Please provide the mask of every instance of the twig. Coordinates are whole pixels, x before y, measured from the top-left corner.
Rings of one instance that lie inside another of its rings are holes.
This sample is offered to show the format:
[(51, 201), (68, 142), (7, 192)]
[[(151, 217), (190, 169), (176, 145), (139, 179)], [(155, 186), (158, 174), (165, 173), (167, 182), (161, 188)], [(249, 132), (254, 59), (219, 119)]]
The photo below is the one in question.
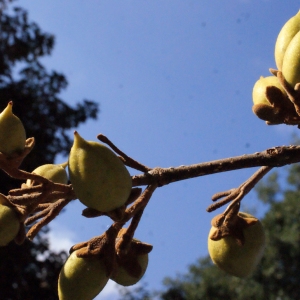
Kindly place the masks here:
[(120, 150), (117, 146), (112, 143), (107, 137), (102, 134), (99, 134), (97, 137), (99, 140), (108, 145), (119, 155), (121, 156), (119, 157), (123, 160), (124, 164), (130, 167), (143, 172), (146, 172), (151, 170), (152, 169), (144, 165), (133, 159)]
[(243, 183), (237, 188), (231, 189), (230, 190), (214, 194), (212, 198), (213, 202), (221, 198), (224, 198), (218, 202), (211, 205), (207, 208), (207, 212), (211, 212), (232, 201), (230, 205), (227, 208), (224, 213), (225, 216), (227, 213), (236, 203), (241, 201), (254, 187), (272, 168), (273, 167), (261, 167), (258, 171), (253, 174), (250, 178)]
[(39, 218), (44, 217), (40, 221), (32, 226), (29, 230), (26, 235), (29, 240), (33, 240), (33, 239), (42, 227), (46, 225), (52, 221), (60, 212), (72, 199), (62, 199), (58, 200), (54, 203), (49, 204), (48, 208), (47, 208), (33, 216), (29, 218), (25, 221), (25, 225), (29, 224), (33, 222)]
[(281, 167), (286, 165), (300, 162), (300, 146), (290, 145), (292, 146), (280, 146), (268, 149), (261, 152), (255, 152), (257, 153), (228, 158), (207, 162), (187, 166), (183, 166), (167, 168), (155, 168), (146, 173), (137, 175), (132, 177), (133, 186), (138, 186), (147, 185), (155, 183), (159, 186), (163, 186), (170, 183), (197, 177), (213, 174), (235, 170), (261, 166), (277, 167)]

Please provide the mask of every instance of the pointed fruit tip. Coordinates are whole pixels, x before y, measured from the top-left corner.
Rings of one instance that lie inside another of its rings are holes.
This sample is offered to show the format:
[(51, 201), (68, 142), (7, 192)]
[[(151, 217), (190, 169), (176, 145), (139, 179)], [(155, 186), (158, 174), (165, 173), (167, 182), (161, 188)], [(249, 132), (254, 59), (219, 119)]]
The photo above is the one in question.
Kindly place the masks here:
[(81, 137), (77, 131), (74, 131), (74, 141), (73, 146), (78, 147), (82, 146), (86, 141)]
[(59, 165), (65, 169), (67, 167), (68, 163), (68, 162), (69, 161), (65, 162)]
[(9, 116), (7, 115), (9, 115), (13, 114), (12, 109), (13, 103), (14, 102), (10, 101), (2, 112), (1, 114)]

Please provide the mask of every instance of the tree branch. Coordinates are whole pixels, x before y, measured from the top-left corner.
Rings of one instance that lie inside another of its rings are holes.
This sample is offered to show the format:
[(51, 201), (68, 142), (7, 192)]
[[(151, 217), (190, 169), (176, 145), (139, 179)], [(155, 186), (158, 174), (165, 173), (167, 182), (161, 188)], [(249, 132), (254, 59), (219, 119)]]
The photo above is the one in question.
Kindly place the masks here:
[(281, 146), (275, 147), (259, 152), (252, 154), (233, 157), (207, 162), (185, 166), (165, 168), (155, 168), (146, 173), (140, 174), (132, 177), (133, 186), (149, 185), (155, 183), (159, 186), (163, 186), (173, 182), (207, 175), (235, 170), (261, 166), (280, 167), (290, 164), (300, 162), (300, 146), (290, 145), (292, 146)]

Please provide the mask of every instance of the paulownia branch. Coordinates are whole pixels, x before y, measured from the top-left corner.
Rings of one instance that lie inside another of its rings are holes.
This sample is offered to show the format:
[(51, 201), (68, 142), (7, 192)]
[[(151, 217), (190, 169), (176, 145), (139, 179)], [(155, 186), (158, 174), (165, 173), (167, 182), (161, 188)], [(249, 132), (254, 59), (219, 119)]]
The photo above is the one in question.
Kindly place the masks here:
[(149, 171), (152, 169), (148, 167), (135, 160), (128, 156), (123, 152), (114, 144), (105, 136), (103, 134), (99, 134), (97, 137), (98, 139), (104, 143), (105, 143), (117, 153), (120, 157), (124, 163), (126, 165), (140, 171), (145, 172)]
[(262, 167), (256, 172), (247, 180), (243, 183), (237, 188), (230, 189), (230, 190), (214, 194), (211, 199), (214, 201), (221, 199), (220, 201), (209, 206), (207, 209), (208, 212), (211, 212), (232, 201), (230, 205), (229, 205), (224, 213), (225, 216), (227, 213), (236, 203), (241, 201), (254, 187), (272, 168), (273, 167), (268, 167), (264, 166), (266, 167)]
[[(135, 230), (138, 225), (144, 210), (157, 186), (158, 185), (154, 184), (147, 187), (142, 194), (135, 201), (130, 207), (126, 209), (125, 213), (122, 219), (114, 223), (106, 232), (99, 236), (93, 238), (88, 241), (74, 245), (70, 250), (70, 252), (77, 251), (77, 257), (83, 257), (98, 256), (100, 255), (109, 257), (110, 260), (114, 262), (115, 261), (115, 254), (123, 254), (127, 253), (127, 252), (130, 247)], [(126, 230), (123, 228), (122, 238), (118, 240), (118, 242), (116, 245), (116, 253), (115, 252), (115, 241), (118, 233), (122, 228), (126, 222), (130, 220), (132, 218), (131, 224), (129, 226)], [(112, 271), (114, 263), (107, 266), (106, 265), (108, 273)]]
[(149, 201), (152, 195), (157, 187), (157, 184), (154, 183), (154, 184), (148, 186), (141, 195), (130, 207), (126, 209), (124, 217), (121, 221), (124, 222), (126, 222), (132, 218), (139, 210), (143, 210), (145, 208)]
[(58, 200), (54, 203), (49, 203), (48, 207), (43, 210), (35, 215), (26, 219), (25, 224), (26, 225), (30, 224), (36, 220), (42, 217), (44, 218), (40, 220), (40, 221), (32, 226), (29, 230), (26, 235), (29, 240), (33, 240), (33, 239), (42, 227), (50, 223), (61, 211), (72, 199), (62, 199)]
[(300, 146), (290, 145), (292, 146), (280, 146), (268, 149), (261, 152), (228, 158), (207, 162), (187, 166), (183, 166), (166, 168), (155, 168), (146, 173), (137, 175), (132, 177), (133, 186), (138, 186), (147, 185), (155, 183), (159, 186), (163, 186), (168, 184), (174, 182), (197, 177), (213, 174), (235, 170), (256, 167), (260, 166), (281, 167), (286, 165), (300, 162)]
[[(141, 164), (128, 156), (120, 150), (108, 139), (104, 135), (99, 135), (98, 138), (109, 145), (115, 152), (121, 156), (123, 160), (127, 165), (143, 171), (144, 173), (132, 177), (132, 187), (145, 185), (149, 185), (139, 197), (141, 190), (137, 188), (132, 188), (132, 194), (124, 206), (114, 211), (106, 214), (115, 222), (123, 225), (136, 215), (139, 211), (144, 209), (156, 188), (178, 181), (211, 174), (246, 168), (261, 166), (266, 166), (265, 170), (294, 163), (300, 162), (300, 146), (288, 146), (276, 147), (252, 154), (239, 156), (186, 166), (173, 167), (167, 168), (150, 168)], [(13, 166), (6, 165), (4, 157), (0, 155), (0, 167), (11, 176), (18, 179), (30, 179), (35, 182), (39, 183), (39, 185), (29, 187), (23, 184), (21, 189), (11, 190), (7, 197), (11, 204), (14, 205), (21, 215), (25, 217), (23, 219), (28, 224), (42, 218), (39, 222), (32, 226), (27, 235), (31, 239), (35, 236), (40, 228), (47, 224), (57, 216), (63, 207), (72, 200), (77, 199), (71, 185), (67, 185), (54, 183), (41, 176), (18, 169)], [(249, 191), (254, 185), (260, 179), (258, 175), (253, 175), (250, 179), (240, 186), (239, 188), (221, 193), (217, 198), (225, 197), (215, 206), (216, 208), (232, 200), (234, 203), (241, 200)], [(103, 214), (90, 209), (86, 209), (82, 214), (88, 217), (95, 217)], [(127, 207), (133, 200), (135, 202), (129, 207)], [(30, 214), (36, 214), (28, 218)]]

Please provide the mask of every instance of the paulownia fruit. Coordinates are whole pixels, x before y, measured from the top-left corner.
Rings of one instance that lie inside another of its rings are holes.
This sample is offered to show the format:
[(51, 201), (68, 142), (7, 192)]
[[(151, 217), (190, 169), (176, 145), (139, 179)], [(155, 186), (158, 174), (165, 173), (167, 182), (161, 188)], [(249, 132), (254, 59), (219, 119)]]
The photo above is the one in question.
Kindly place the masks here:
[(244, 244), (238, 243), (237, 239), (231, 235), (225, 236), (218, 240), (213, 240), (209, 237), (219, 228), (213, 226), (210, 231), (208, 241), (208, 248), (209, 254), (213, 262), (221, 269), (234, 276), (243, 278), (251, 275), (259, 263), (263, 255), (265, 244), (265, 236), (263, 227), (260, 221), (251, 215), (245, 213), (239, 212), (238, 215), (243, 218), (253, 222), (254, 224), (244, 229), (243, 228)]
[(97, 257), (83, 258), (77, 257), (75, 250), (69, 257), (62, 268), (59, 276), (58, 285), (58, 290), (59, 300), (91, 300), (95, 298), (101, 291), (105, 286), (109, 279), (106, 275), (106, 270), (105, 265), (103, 259)]
[[(67, 184), (68, 182), (68, 176), (66, 170), (65, 171), (66, 164), (45, 164), (38, 167), (34, 170), (32, 172), (56, 183)], [(29, 187), (32, 183), (32, 182), (29, 178), (26, 183)]]
[(10, 155), (16, 152), (24, 151), (26, 138), (26, 133), (23, 125), (21, 121), (18, 117), (13, 114), (12, 109), (12, 102), (9, 102), (6, 108), (1, 112), (0, 117), (0, 152), (1, 152), (7, 155)]
[(129, 196), (131, 191), (132, 185), (131, 177), (127, 169), (121, 160), (116, 155), (116, 154), (104, 145), (96, 142), (84, 140), (76, 131), (74, 137), (74, 143), (71, 149), (69, 157), (69, 172), (70, 180), (73, 186), (76, 195), (80, 201), (88, 207), (93, 208), (102, 212), (108, 212), (121, 206), (125, 203)]

